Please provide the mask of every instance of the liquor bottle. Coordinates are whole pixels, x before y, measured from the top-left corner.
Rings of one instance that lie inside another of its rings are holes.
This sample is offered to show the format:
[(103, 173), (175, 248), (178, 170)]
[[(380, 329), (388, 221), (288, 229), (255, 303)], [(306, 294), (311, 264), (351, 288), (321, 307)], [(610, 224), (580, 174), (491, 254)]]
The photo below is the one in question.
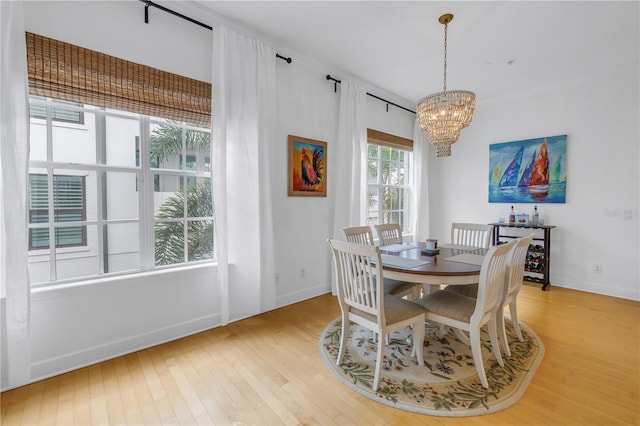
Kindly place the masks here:
[(535, 227), (537, 227), (539, 222), (539, 213), (537, 207), (538, 206), (534, 206), (534, 211), (532, 217), (531, 225)]
[(516, 217), (515, 213), (514, 208), (512, 205), (510, 209), (508, 223), (509, 221), (509, 226), (515, 226)]

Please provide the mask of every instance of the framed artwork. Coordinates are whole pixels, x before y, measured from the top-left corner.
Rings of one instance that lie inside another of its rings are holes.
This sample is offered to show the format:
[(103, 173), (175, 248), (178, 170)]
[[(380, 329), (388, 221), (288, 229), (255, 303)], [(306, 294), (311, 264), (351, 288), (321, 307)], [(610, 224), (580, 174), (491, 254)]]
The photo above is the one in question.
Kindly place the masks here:
[(529, 215), (527, 214), (517, 214), (516, 217), (516, 224), (515, 226), (525, 227), (529, 226)]
[(321, 196), (326, 197), (327, 142), (290, 135), (288, 135), (288, 196)]
[(565, 203), (566, 189), (566, 143), (567, 135), (559, 135), (533, 139), (494, 144), (489, 146), (490, 154), (488, 196), (490, 203)]

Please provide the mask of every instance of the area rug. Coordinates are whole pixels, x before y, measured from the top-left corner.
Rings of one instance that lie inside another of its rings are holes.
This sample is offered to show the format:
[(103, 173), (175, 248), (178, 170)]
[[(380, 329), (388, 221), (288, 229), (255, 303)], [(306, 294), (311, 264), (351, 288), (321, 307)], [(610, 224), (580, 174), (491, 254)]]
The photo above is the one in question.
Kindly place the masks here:
[(544, 347), (538, 336), (527, 325), (521, 324), (524, 342), (518, 341), (510, 319), (505, 320), (512, 357), (504, 357), (504, 367), (500, 367), (490, 350), (490, 340), (485, 326), (481, 336), (483, 356), (489, 389), (482, 388), (477, 374), (470, 347), (459, 340), (451, 330), (441, 339), (437, 337), (437, 327), (427, 325), (424, 343), (424, 366), (419, 366), (411, 354), (411, 330), (407, 329), (391, 333), (385, 351), (379, 386), (376, 393), (372, 389), (377, 341), (370, 330), (355, 324), (351, 324), (347, 350), (340, 366), (336, 365), (341, 332), (341, 318), (339, 317), (327, 326), (320, 336), (320, 352), (327, 368), (340, 380), (359, 394), (375, 401), (398, 409), (429, 415), (454, 417), (473, 416), (493, 413), (505, 409), (518, 401), (524, 393), (544, 355)]

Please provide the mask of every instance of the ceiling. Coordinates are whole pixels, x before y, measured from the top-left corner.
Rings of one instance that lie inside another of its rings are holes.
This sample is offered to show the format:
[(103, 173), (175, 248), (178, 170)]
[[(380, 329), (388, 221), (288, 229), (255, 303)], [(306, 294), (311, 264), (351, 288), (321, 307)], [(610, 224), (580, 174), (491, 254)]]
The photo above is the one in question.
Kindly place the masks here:
[(443, 90), (443, 74), (444, 26), (437, 21), (443, 13), (454, 13), (454, 18), (448, 27), (447, 88), (451, 90), (468, 90), (476, 92), (478, 103), (515, 93), (568, 84), (575, 80), (605, 73), (620, 67), (637, 66), (640, 54), (639, 39), (639, 1), (325, 1), (200, 1), (190, 2), (266, 35), (278, 47), (292, 50), (327, 66), (327, 72), (338, 78), (351, 76), (398, 96), (412, 105), (428, 94)]

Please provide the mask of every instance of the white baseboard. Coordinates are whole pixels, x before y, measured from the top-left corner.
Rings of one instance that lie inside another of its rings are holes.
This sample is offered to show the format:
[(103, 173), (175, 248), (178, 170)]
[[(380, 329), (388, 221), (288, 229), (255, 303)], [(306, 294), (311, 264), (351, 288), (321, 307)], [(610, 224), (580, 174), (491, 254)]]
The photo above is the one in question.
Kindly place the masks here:
[(618, 287), (609, 285), (605, 285), (597, 283), (593, 283), (585, 281), (580, 281), (564, 278), (555, 278), (551, 285), (554, 286), (582, 291), (609, 296), (631, 300), (640, 301), (640, 288), (632, 289)]
[(309, 299), (331, 292), (331, 283), (327, 282), (317, 286), (279, 296), (276, 299), (276, 306), (277, 308), (286, 306), (303, 301)]
[(145, 333), (132, 336), (61, 356), (40, 361), (32, 364), (31, 377), (31, 383), (71, 371), (131, 353), (184, 337), (220, 326), (221, 322), (220, 314), (213, 314)]

